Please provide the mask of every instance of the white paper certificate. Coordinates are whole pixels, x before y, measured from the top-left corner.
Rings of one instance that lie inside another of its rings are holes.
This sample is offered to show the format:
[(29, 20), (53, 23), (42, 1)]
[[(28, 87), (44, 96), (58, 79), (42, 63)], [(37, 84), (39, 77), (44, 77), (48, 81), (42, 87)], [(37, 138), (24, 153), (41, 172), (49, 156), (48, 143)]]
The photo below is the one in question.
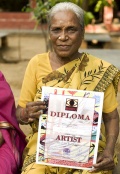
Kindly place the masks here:
[[(89, 98), (75, 97), (58, 95), (50, 94), (49, 103), (48, 115), (47, 126), (46, 134), (45, 153), (45, 158), (51, 158), (65, 160), (74, 161), (72, 160), (79, 162), (87, 162), (89, 157), (90, 145), (92, 129), (93, 118), (95, 105), (95, 99), (93, 98)], [(74, 108), (76, 108), (76, 112), (75, 110)]]
[(39, 122), (38, 137), (37, 143), (36, 164), (40, 164), (65, 167), (71, 168), (82, 169), (88, 170), (92, 168), (93, 164), (96, 163), (97, 156), (98, 144), (100, 134), (100, 130), (102, 115), (102, 110), (104, 93), (102, 92), (87, 91), (70, 89), (50, 87), (42, 87), (42, 100), (47, 101), (48, 105), (48, 109), (46, 113), (40, 116)]

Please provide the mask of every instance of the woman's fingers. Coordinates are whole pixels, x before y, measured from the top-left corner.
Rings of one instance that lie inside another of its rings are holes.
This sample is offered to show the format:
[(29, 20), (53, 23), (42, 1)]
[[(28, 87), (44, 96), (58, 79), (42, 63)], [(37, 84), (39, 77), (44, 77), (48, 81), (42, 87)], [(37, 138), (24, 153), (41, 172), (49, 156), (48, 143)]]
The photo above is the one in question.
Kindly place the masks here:
[(41, 101), (37, 101), (35, 102), (31, 102), (26, 105), (26, 111), (28, 116), (28, 120), (32, 121), (37, 118), (39, 118), (40, 115), (43, 114), (43, 110), (47, 108), (46, 107), (45, 102)]

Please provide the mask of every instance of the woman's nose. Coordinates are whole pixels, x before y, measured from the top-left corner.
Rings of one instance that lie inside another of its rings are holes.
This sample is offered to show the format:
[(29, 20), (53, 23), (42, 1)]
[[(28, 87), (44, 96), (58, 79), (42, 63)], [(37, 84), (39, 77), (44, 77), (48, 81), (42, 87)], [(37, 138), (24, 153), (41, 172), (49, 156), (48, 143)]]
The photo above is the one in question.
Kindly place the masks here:
[(62, 32), (58, 38), (60, 40), (67, 40), (68, 39), (68, 35), (64, 32)]

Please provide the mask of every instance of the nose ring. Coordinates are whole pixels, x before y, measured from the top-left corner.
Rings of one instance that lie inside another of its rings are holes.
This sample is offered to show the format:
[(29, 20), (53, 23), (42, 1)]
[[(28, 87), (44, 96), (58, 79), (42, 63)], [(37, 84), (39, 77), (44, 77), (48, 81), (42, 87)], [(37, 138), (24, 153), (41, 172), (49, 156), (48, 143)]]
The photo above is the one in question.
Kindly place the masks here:
[(59, 39), (61, 39), (60, 35), (58, 38)]

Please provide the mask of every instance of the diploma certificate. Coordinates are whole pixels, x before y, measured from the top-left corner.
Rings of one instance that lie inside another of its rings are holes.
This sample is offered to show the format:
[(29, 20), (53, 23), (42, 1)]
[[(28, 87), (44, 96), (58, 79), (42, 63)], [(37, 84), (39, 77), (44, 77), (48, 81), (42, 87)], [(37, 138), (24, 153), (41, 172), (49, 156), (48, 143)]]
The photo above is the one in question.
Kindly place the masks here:
[(99, 137), (100, 133), (100, 128), (102, 117), (102, 113), (103, 99), (104, 95), (103, 92), (99, 92), (78, 90), (60, 88), (46, 87), (42, 87), (42, 100), (45, 100), (47, 102), (48, 108), (44, 114), (40, 116), (39, 122), (38, 137), (37, 148), (36, 161), (38, 164), (42, 164), (54, 166), (58, 166), (71, 168), (82, 169), (91, 169), (92, 165), (96, 163), (97, 154)]

